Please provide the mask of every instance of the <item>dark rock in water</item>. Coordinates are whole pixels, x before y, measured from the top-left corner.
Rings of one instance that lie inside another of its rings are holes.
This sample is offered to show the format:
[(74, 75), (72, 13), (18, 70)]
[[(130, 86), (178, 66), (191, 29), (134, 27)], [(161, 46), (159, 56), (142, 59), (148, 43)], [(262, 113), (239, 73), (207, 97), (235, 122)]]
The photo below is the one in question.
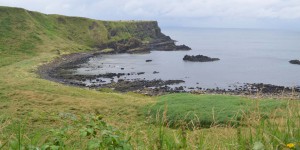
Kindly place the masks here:
[(195, 55), (189, 56), (191, 55), (185, 55), (183, 59), (183, 60), (187, 61), (198, 62), (204, 62), (217, 61), (221, 59), (218, 58), (211, 58), (207, 56), (199, 55), (193, 56)]
[(146, 62), (152, 62), (152, 60), (146, 60)]
[[(185, 81), (181, 80), (165, 80), (167, 81), (161, 80), (137, 80), (139, 79), (132, 81), (125, 81), (119, 80), (121, 81), (115, 84), (108, 84), (104, 87), (113, 88), (118, 91), (125, 92), (131, 91), (142, 90), (149, 87), (153, 87), (160, 92), (164, 91), (168, 91), (170, 90), (168, 86), (166, 85), (172, 85), (182, 83)], [(184, 87), (180, 88), (181, 89)], [(154, 94), (149, 94), (152, 95)], [(156, 91), (155, 93), (157, 93)]]
[(145, 72), (138, 72), (137, 75), (145, 74)]
[(158, 74), (159, 72), (158, 71), (154, 71), (153, 74)]
[(123, 79), (118, 79), (118, 82), (122, 82), (126, 80)]
[(184, 45), (180, 45), (176, 46), (176, 50), (191, 50), (191, 48), (183, 44)]
[(290, 60), (289, 63), (293, 64), (297, 64), (300, 65), (300, 60)]
[(175, 87), (175, 90), (179, 90), (180, 91), (184, 90), (184, 87), (182, 86), (178, 87)]
[(102, 74), (98, 75), (98, 77), (109, 78), (118, 77), (123, 76), (126, 74), (124, 73), (105, 73), (107, 74)]

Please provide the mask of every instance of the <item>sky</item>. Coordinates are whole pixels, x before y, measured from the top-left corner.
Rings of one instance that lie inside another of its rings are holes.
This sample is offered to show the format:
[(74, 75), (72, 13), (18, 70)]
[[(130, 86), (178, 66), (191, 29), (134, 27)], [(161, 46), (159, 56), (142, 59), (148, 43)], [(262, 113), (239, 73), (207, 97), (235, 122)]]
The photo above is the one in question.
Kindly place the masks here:
[(19, 7), (48, 14), (58, 14), (72, 16), (79, 16), (102, 20), (157, 20), (161, 26), (168, 27), (193, 27), (216, 28), (254, 28), (281, 29), (300, 30), (300, 0), (0, 0), (0, 6), (6, 6)]

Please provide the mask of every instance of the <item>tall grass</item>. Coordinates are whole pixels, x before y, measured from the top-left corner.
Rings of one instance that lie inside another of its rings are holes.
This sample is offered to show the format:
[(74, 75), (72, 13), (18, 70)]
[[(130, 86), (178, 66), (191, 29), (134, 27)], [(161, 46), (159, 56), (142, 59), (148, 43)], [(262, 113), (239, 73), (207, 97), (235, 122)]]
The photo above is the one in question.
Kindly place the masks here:
[[(101, 116), (91, 117), (79, 117), (78, 120), (62, 120), (63, 124), (61, 128), (53, 129), (48, 129), (44, 131), (30, 131), (25, 129), (24, 123), (14, 122), (12, 118), (1, 122), (0, 129), (1, 136), (0, 143), (0, 149), (32, 149), (36, 148), (61, 149), (155, 149), (159, 150), (164, 149), (235, 149), (254, 149), (259, 150), (266, 149), (270, 150), (285, 149), (298, 149), (300, 145), (300, 118), (299, 103), (296, 101), (289, 101), (286, 107), (273, 110), (267, 118), (262, 116), (258, 110), (246, 114), (240, 122), (241, 126), (224, 125), (220, 126), (218, 123), (214, 123), (210, 128), (200, 128), (195, 126), (192, 130), (188, 130), (184, 124), (176, 129), (169, 128), (166, 116), (168, 110), (166, 105), (163, 113), (164, 117), (160, 117), (160, 124), (148, 124), (148, 126), (141, 124), (137, 125), (133, 124), (134, 129), (120, 131), (104, 122)], [(35, 140), (37, 136), (41, 140)]]

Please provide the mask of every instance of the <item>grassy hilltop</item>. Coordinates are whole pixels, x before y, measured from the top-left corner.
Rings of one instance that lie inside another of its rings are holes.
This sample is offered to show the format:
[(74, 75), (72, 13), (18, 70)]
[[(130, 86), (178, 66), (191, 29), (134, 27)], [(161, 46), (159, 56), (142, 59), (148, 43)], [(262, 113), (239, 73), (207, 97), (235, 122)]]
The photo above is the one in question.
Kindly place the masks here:
[(44, 52), (50, 53), (54, 53), (58, 50), (60, 50), (64, 53), (88, 51), (99, 45), (113, 41), (125, 40), (133, 37), (143, 41), (148, 41), (160, 35), (160, 30), (156, 21), (122, 21), (118, 22), (110, 21), (102, 21), (77, 17), (69, 17), (58, 15), (49, 15), (18, 8), (0, 7), (0, 51), (1, 58), (0, 65), (7, 65), (14, 62), (37, 55)]
[(300, 132), (299, 125), (300, 121), (299, 102), (291, 101), (292, 97), (285, 100), (261, 99), (253, 99), (239, 96), (176, 94), (167, 95), (159, 97), (150, 97), (132, 93), (119, 93), (106, 89), (92, 90), (68, 86), (42, 79), (36, 73), (37, 67), (61, 56), (57, 53), (65, 54), (95, 50), (100, 45), (107, 43), (135, 38), (143, 42), (148, 42), (162, 35), (156, 21), (124, 21), (120, 22), (104, 21), (75, 17), (69, 17), (58, 15), (47, 15), (18, 8), (0, 7), (0, 149), (60, 149), (194, 149), (263, 149), (289, 148), (285, 145), (289, 143), (296, 144), (300, 141)]

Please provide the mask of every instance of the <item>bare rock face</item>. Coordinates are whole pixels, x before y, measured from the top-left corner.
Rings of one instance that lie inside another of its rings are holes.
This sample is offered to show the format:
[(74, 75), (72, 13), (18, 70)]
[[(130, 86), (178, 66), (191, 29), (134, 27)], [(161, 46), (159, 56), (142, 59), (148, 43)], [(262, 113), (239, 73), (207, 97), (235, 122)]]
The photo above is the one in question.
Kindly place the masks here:
[(300, 60), (290, 60), (289, 63), (294, 64), (300, 65)]
[(211, 58), (207, 56), (199, 55), (194, 56), (192, 55), (193, 56), (187, 55), (185, 55), (183, 59), (183, 60), (187, 61), (198, 62), (208, 62), (221, 60), (218, 58)]
[(170, 37), (163, 34), (162, 35), (151, 41), (148, 45), (148, 47), (152, 50), (166, 51), (170, 51), (187, 50), (191, 50), (191, 48), (185, 45), (176, 45), (176, 41), (170, 38)]
[(140, 52), (146, 53), (151, 51), (152, 50), (168, 51), (187, 50), (191, 50), (191, 48), (185, 45), (176, 45), (176, 41), (172, 39), (168, 36), (162, 33), (156, 21), (151, 21), (153, 22), (142, 22), (136, 23), (136, 27), (128, 26), (125, 31), (125, 29), (118, 29), (118, 30), (110, 27), (109, 24), (106, 25), (109, 30), (109, 38), (119, 37), (118, 36), (118, 35), (127, 33), (131, 35), (131, 37), (123, 39), (115, 40), (111, 40), (110, 42), (104, 43), (100, 43), (96, 46), (99, 50), (108, 49), (112, 49), (114, 50), (110, 53), (142, 53)]
[(184, 45), (180, 45), (176, 46), (176, 50), (191, 50), (191, 48), (183, 44)]

